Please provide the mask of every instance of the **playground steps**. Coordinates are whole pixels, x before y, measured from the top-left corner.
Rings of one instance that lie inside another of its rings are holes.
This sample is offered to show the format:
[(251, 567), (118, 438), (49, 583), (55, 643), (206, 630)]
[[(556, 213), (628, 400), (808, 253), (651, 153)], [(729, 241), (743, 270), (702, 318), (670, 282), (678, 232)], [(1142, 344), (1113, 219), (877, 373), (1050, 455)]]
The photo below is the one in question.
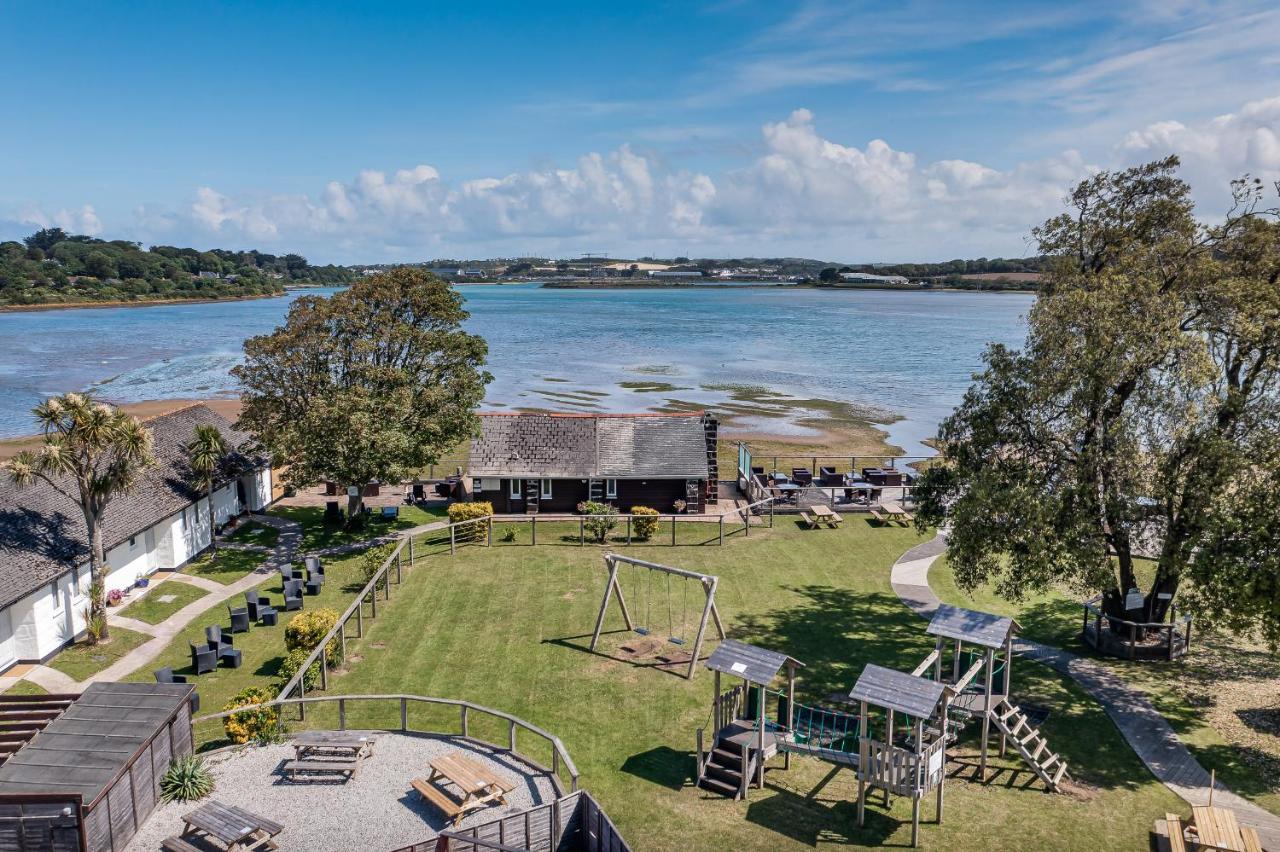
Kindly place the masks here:
[(699, 786), (737, 799), (740, 795), (743, 773), (741, 754), (736, 747), (725, 746), (718, 742), (708, 754), (702, 774), (698, 780)]
[(1038, 729), (1032, 727), (1027, 718), (1017, 706), (1013, 705), (1006, 699), (1002, 699), (991, 709), (989, 716), (993, 725), (1019, 753), (1022, 758), (1052, 792), (1058, 792), (1060, 783), (1067, 774), (1067, 764), (1060, 756), (1049, 749), (1047, 741)]

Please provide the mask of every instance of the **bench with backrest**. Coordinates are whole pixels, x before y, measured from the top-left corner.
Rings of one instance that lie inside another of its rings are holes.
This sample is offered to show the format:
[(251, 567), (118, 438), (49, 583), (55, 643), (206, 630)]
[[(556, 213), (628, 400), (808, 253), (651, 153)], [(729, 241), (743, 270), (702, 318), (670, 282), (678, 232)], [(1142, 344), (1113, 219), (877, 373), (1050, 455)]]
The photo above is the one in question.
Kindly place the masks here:
[(450, 819), (456, 827), (464, 815), (463, 806), (442, 790), (422, 779), (413, 779), (411, 783), (414, 789), (420, 793), (422, 797), (430, 802)]

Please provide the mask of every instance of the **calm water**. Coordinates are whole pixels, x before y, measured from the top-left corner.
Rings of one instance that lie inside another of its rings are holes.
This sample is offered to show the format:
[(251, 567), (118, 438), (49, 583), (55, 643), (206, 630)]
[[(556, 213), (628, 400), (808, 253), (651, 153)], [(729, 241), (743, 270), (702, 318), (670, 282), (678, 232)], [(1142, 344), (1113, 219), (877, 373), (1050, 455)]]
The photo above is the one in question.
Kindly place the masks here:
[[(988, 341), (1021, 344), (1031, 295), (876, 291), (825, 291), (771, 287), (646, 290), (557, 290), (530, 285), (465, 286), (470, 330), (488, 339), (493, 383), (485, 406), (618, 411), (647, 410), (671, 401), (737, 408), (741, 426), (777, 434), (806, 435), (805, 412), (760, 395), (756, 388), (800, 398), (845, 402), (904, 418), (888, 426), (892, 440), (913, 454), (961, 397)], [(0, 314), (0, 436), (30, 433), (29, 408), (49, 394), (90, 387), (116, 402), (235, 394), (228, 371), (238, 360), (242, 340), (279, 325), (295, 293), (276, 299), (221, 303)]]

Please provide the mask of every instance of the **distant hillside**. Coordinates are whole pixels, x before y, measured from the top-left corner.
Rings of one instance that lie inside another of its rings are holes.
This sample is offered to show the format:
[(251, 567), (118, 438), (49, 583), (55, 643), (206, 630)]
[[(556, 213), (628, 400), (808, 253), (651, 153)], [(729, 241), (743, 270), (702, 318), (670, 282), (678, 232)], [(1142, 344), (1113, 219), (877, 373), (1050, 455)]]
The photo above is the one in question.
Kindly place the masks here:
[(256, 251), (200, 250), (157, 245), (145, 250), (137, 243), (121, 240), (106, 241), (88, 236), (67, 234), (59, 228), (43, 229), (21, 241), (0, 242), (0, 306), (13, 306), (231, 298), (280, 294), (288, 284), (334, 285), (347, 283), (357, 276), (345, 267), (310, 265), (303, 256), (292, 254), (277, 256)]

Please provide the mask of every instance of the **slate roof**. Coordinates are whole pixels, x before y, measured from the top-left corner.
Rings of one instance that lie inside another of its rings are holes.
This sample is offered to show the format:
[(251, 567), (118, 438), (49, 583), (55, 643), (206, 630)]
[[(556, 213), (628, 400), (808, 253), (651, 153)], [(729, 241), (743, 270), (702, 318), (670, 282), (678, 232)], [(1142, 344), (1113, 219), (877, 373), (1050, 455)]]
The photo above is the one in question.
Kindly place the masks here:
[(1001, 649), (1009, 635), (1020, 631), (1020, 627), (1012, 618), (942, 604), (936, 610), (927, 629), (928, 634), (956, 639), (994, 649)]
[(91, 803), (120, 774), (137, 753), (179, 710), (194, 690), (194, 686), (182, 684), (93, 683), (61, 714), (6, 760), (0, 768), (0, 794), (81, 793), (85, 804)]
[(480, 414), (481, 435), (471, 443), (469, 476), (477, 477), (550, 478), (707, 478), (709, 472), (702, 412), (687, 414), (604, 414), (596, 415), (535, 413), (515, 414)]
[(736, 676), (757, 684), (767, 685), (771, 683), (788, 660), (801, 664), (785, 654), (751, 645), (732, 639), (724, 639), (707, 660), (706, 665), (708, 669)]
[(934, 713), (947, 687), (943, 684), (896, 670), (868, 663), (849, 695), (851, 701), (866, 701), (871, 704), (907, 714), (915, 718), (928, 718)]
[[(87, 533), (79, 507), (41, 481), (20, 489), (0, 472), (0, 607), (8, 606), (77, 566), (88, 563)], [(249, 434), (235, 429), (230, 421), (203, 405), (194, 405), (145, 421), (153, 436), (156, 463), (142, 473), (131, 492), (114, 497), (103, 517), (105, 547), (107, 551), (181, 510), (203, 496), (188, 484), (184, 446), (192, 440), (197, 424), (217, 425), (235, 451), (230, 461), (232, 470), (241, 472), (265, 466), (268, 460), (254, 450), (255, 443)]]

